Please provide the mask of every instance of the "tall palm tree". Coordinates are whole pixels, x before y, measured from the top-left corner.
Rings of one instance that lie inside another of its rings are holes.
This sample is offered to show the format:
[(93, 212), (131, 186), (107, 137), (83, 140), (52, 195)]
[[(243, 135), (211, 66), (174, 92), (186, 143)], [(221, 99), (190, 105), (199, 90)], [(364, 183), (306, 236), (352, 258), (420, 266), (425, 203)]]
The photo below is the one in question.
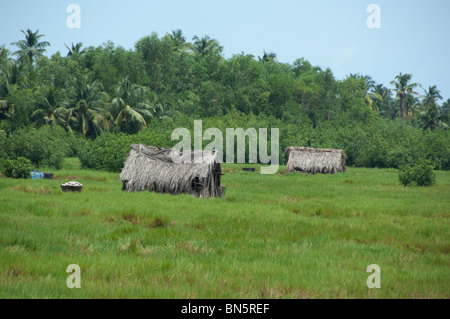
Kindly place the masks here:
[(428, 105), (432, 105), (436, 107), (437, 108), (439, 108), (439, 105), (437, 101), (442, 99), (443, 98), (440, 94), (440, 92), (435, 85), (428, 87), (428, 92), (427, 90), (423, 90), (425, 91), (425, 95), (422, 101), (422, 105), (426, 108)]
[(174, 30), (171, 34), (167, 33), (166, 35), (170, 38), (172, 42), (174, 47), (174, 51), (182, 51), (187, 48), (186, 40), (182, 33), (182, 32), (179, 28), (178, 30)]
[(258, 57), (259, 61), (263, 63), (274, 61), (275, 61), (276, 57), (276, 54), (273, 52), (266, 53), (265, 49), (262, 57)]
[(223, 48), (216, 39), (212, 39), (208, 36), (207, 35), (200, 39), (198, 36), (194, 36), (193, 39), (194, 43), (193, 44), (193, 51), (199, 54), (203, 57), (209, 54), (215, 53), (220, 55), (223, 49)]
[(376, 83), (371, 77), (367, 75), (363, 76), (359, 73), (353, 74), (351, 72), (347, 78), (360, 79), (364, 80), (364, 99), (366, 103), (371, 109), (375, 111), (379, 111), (379, 109), (378, 105), (375, 101), (382, 101), (383, 97), (376, 91)]
[(116, 125), (123, 131), (129, 133), (135, 133), (147, 126), (147, 121), (151, 119), (155, 110), (155, 108), (151, 106), (146, 96), (146, 89), (138, 85), (134, 84), (126, 77), (119, 84), (115, 92), (116, 96), (112, 101), (112, 105), (114, 110), (117, 115), (115, 118)]
[(16, 46), (20, 49), (12, 54), (17, 55), (21, 58), (27, 57), (28, 61), (32, 63), (37, 59), (39, 59), (46, 51), (46, 47), (50, 46), (50, 43), (46, 41), (40, 42), (40, 39), (46, 35), (39, 34), (39, 30), (33, 32), (28, 28), (26, 32), (22, 30), (21, 31), (25, 36), (25, 40), (16, 41), (11, 44)]
[(65, 107), (66, 101), (65, 93), (63, 89), (58, 88), (53, 85), (44, 87), (40, 87), (37, 91), (36, 96), (37, 109), (32, 113), (31, 118), (35, 120), (40, 124), (53, 124), (61, 126), (67, 130), (67, 131), (72, 132), (72, 130), (68, 122), (69, 110)]
[(421, 107), (421, 103), (420, 99), (416, 96), (411, 95), (407, 95), (405, 104), (407, 109), (407, 116), (408, 118), (412, 118), (416, 116), (420, 113)]
[(449, 126), (442, 121), (445, 119), (445, 116), (441, 114), (439, 108), (432, 104), (427, 104), (427, 106), (426, 110), (420, 113), (420, 121), (423, 129), (426, 130), (434, 130), (440, 126), (447, 128)]
[(24, 68), (22, 63), (8, 59), (3, 61), (0, 65), (0, 119), (9, 118), (14, 115), (15, 111), (15, 106), (8, 98), (9, 95), (18, 90), (26, 83), (27, 78), (25, 73)]
[(22, 63), (11, 60), (8, 60), (0, 66), (0, 96), (6, 96), (11, 92), (13, 85), (18, 87), (26, 84), (27, 79), (24, 66)]
[(412, 74), (403, 74), (401, 73), (394, 78), (396, 79), (389, 83), (395, 87), (393, 91), (396, 93), (396, 97), (400, 99), (400, 108), (402, 120), (406, 118), (407, 113), (406, 102), (406, 96), (409, 94), (420, 95), (413, 90), (417, 87), (421, 87), (421, 85), (417, 83), (410, 83), (412, 78)]
[(8, 59), (9, 57), (10, 52), (9, 51), (4, 44), (0, 48), (0, 65), (4, 64)]
[(375, 91), (376, 83), (370, 76), (366, 75), (362, 77), (361, 77), (365, 82), (365, 94), (364, 98), (367, 105), (368, 104), (371, 109), (375, 111), (379, 111), (378, 105), (374, 102), (377, 101), (382, 101), (382, 96), (378, 93)]
[(70, 57), (76, 55), (80, 55), (84, 53), (85, 53), (86, 49), (85, 48), (81, 50), (83, 43), (81, 42), (79, 42), (75, 44), (73, 43), (72, 42), (71, 47), (68, 47), (65, 43), (65, 45), (68, 50), (67, 57)]
[(384, 84), (378, 84), (374, 86), (373, 92), (377, 94), (382, 98), (378, 100), (373, 101), (377, 104), (377, 108), (382, 115), (394, 119), (395, 115), (394, 104), (392, 99), (392, 95), (391, 90), (390, 90), (382, 85)]
[(445, 122), (446, 121), (448, 122), (450, 118), (450, 98), (446, 100), (448, 101), (443, 102), (442, 107), (442, 114), (445, 118)]
[(73, 107), (68, 109), (69, 113), (68, 115), (69, 123), (74, 127), (78, 127), (84, 139), (89, 135), (96, 136), (108, 130), (112, 127), (112, 117), (110, 113), (105, 107), (107, 98), (107, 94), (103, 92), (102, 85), (96, 80), (92, 81), (88, 75), (85, 75), (71, 80), (71, 90), (69, 93)]
[(173, 122), (173, 118), (178, 116), (181, 114), (176, 110), (174, 110), (171, 103), (170, 102), (159, 100), (161, 101), (156, 102), (154, 107), (155, 111), (155, 115), (154, 113), (155, 118), (159, 120), (160, 121), (166, 120), (171, 121)]

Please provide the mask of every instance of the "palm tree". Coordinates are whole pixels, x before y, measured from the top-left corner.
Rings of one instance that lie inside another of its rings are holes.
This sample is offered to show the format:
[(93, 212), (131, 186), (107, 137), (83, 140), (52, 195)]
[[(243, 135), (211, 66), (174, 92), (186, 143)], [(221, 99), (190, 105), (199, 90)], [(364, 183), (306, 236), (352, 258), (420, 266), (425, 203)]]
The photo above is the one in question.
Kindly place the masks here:
[(182, 31), (178, 29), (179, 30), (175, 30), (171, 34), (167, 33), (166, 35), (170, 38), (172, 42), (174, 47), (174, 51), (183, 51), (187, 46), (185, 38), (182, 33)]
[(208, 36), (204, 36), (201, 40), (198, 36), (194, 36), (193, 39), (194, 43), (193, 44), (193, 50), (199, 54), (203, 57), (209, 54), (211, 54), (215, 53), (220, 55), (223, 49), (223, 47), (219, 45), (219, 43), (216, 39), (212, 39)]
[(447, 128), (448, 126), (443, 121), (445, 118), (445, 116), (441, 114), (439, 108), (432, 104), (428, 104), (426, 110), (420, 113), (420, 121), (423, 129), (426, 130), (434, 130), (440, 126)]
[(362, 77), (361, 77), (365, 82), (365, 94), (364, 98), (366, 103), (368, 104), (371, 109), (375, 111), (379, 111), (378, 105), (374, 102), (377, 100), (378, 101), (382, 101), (382, 98), (383, 99), (381, 95), (375, 91), (376, 83), (370, 76), (366, 75)]
[(361, 79), (364, 81), (364, 99), (366, 103), (371, 109), (375, 111), (379, 111), (379, 108), (376, 102), (377, 101), (382, 101), (383, 97), (376, 90), (376, 83), (371, 77), (367, 75), (363, 76), (362, 75), (358, 73), (354, 74), (350, 73), (348, 77), (356, 80)]
[(407, 95), (405, 104), (407, 109), (407, 116), (408, 118), (412, 118), (416, 116), (416, 115), (420, 113), (421, 107), (420, 99), (418, 97), (411, 95)]
[(16, 87), (24, 85), (26, 81), (26, 76), (24, 66), (22, 63), (11, 60), (8, 60), (0, 66), (0, 96), (7, 96), (12, 90), (13, 86), (17, 86)]
[(109, 129), (112, 127), (112, 117), (108, 110), (105, 107), (107, 98), (107, 94), (103, 92), (101, 84), (97, 80), (92, 81), (88, 75), (85, 75), (71, 80), (72, 87), (70, 93), (73, 107), (68, 109), (69, 113), (68, 116), (69, 124), (78, 127), (84, 139), (89, 135), (96, 136)]
[(19, 47), (19, 50), (13, 53), (15, 55), (19, 55), (20, 58), (24, 58), (25, 55), (30, 63), (32, 63), (46, 52), (46, 47), (51, 45), (48, 41), (38, 42), (45, 35), (39, 34), (39, 30), (33, 32), (28, 28), (26, 32), (22, 30), (21, 31), (25, 36), (25, 40), (21, 40), (17, 42), (13, 42), (12, 45)]
[(51, 86), (39, 88), (36, 94), (37, 109), (32, 113), (31, 118), (36, 120), (39, 124), (55, 124), (61, 126), (67, 130), (67, 131), (72, 132), (72, 130), (68, 122), (68, 118), (69, 112), (65, 105), (66, 102), (65, 97), (65, 91), (52, 85)]
[(85, 53), (86, 49), (81, 49), (83, 45), (83, 43), (82, 42), (78, 42), (78, 43), (74, 45), (72, 42), (71, 47), (68, 47), (65, 43), (65, 45), (68, 50), (67, 57), (70, 57), (76, 55), (80, 55), (84, 53)]
[(151, 119), (155, 110), (150, 104), (148, 100), (145, 96), (146, 94), (146, 89), (138, 85), (131, 83), (128, 78), (124, 78), (119, 84), (116, 90), (116, 96), (112, 101), (113, 108), (116, 114), (115, 121), (116, 124), (122, 131), (130, 133), (135, 133), (147, 126), (147, 121)]
[(440, 92), (435, 85), (429, 87), (428, 91), (424, 90), (425, 91), (425, 95), (422, 101), (422, 105), (426, 108), (428, 105), (432, 105), (436, 107), (437, 108), (439, 108), (439, 105), (437, 101), (442, 99), (442, 95), (441, 97)]
[(171, 103), (162, 101), (160, 101), (155, 104), (154, 110), (155, 108), (155, 114), (154, 116), (160, 121), (166, 120), (171, 121), (173, 122), (173, 118), (179, 116), (180, 114), (178, 111), (173, 109)]
[(445, 118), (445, 122), (446, 120), (448, 123), (450, 116), (450, 99), (447, 99), (447, 101), (443, 102), (442, 107), (442, 114)]
[(26, 83), (26, 76), (24, 71), (23, 64), (12, 60), (8, 59), (3, 61), (0, 65), (0, 119), (10, 118), (15, 112), (15, 107), (13, 103), (8, 99), (8, 96), (19, 89), (23, 85)]
[(406, 96), (409, 94), (420, 95), (413, 90), (417, 87), (420, 87), (421, 85), (417, 83), (409, 83), (412, 78), (412, 74), (403, 74), (401, 73), (394, 78), (396, 79), (389, 83), (395, 87), (393, 91), (396, 93), (396, 97), (400, 99), (400, 108), (402, 120), (404, 120), (406, 116), (407, 111), (406, 106)]
[(378, 84), (373, 88), (373, 92), (380, 96), (382, 98), (374, 101), (377, 106), (377, 108), (382, 116), (384, 116), (393, 119), (395, 118), (395, 108), (392, 97), (392, 92), (382, 84)]
[(265, 50), (264, 53), (262, 57), (258, 57), (259, 61), (263, 63), (274, 61), (275, 61), (276, 57), (276, 54), (272, 52), (268, 53), (267, 54)]

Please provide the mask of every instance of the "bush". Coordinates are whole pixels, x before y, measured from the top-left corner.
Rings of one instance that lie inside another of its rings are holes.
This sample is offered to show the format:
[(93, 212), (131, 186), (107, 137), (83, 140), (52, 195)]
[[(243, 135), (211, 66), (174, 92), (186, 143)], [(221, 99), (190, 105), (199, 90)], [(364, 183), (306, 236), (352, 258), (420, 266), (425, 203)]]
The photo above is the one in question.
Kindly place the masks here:
[(14, 160), (8, 159), (4, 159), (2, 162), (2, 171), (7, 177), (18, 178), (29, 178), (31, 172), (33, 168), (31, 162), (31, 161), (26, 158), (22, 157), (20, 157)]
[(32, 128), (20, 129), (11, 134), (8, 139), (9, 157), (10, 158), (26, 157), (36, 166), (49, 166), (61, 170), (63, 161), (66, 156), (70, 156), (73, 152), (70, 146), (71, 135), (63, 130), (61, 127), (46, 125), (38, 129)]
[(78, 156), (81, 162), (82, 168), (87, 168), (111, 171), (114, 172), (120, 172), (124, 165), (126, 158), (130, 151), (130, 145), (141, 143), (147, 145), (162, 147), (171, 147), (173, 143), (170, 138), (170, 133), (156, 133), (148, 130), (144, 130), (134, 135), (128, 135), (124, 133), (104, 133), (99, 136), (93, 141), (87, 142), (79, 153)]
[(418, 186), (429, 186), (435, 183), (435, 175), (433, 170), (433, 166), (431, 165), (430, 161), (426, 160), (421, 160), (419, 163), (413, 166), (409, 165), (404, 165), (400, 168), (399, 173), (399, 179), (400, 183), (404, 185), (405, 187), (412, 184), (416, 184)]
[(8, 145), (8, 141), (7, 136), (5, 131), (1, 130), (0, 131), (0, 160), (3, 158), (7, 158), (8, 156), (8, 149), (9, 151)]

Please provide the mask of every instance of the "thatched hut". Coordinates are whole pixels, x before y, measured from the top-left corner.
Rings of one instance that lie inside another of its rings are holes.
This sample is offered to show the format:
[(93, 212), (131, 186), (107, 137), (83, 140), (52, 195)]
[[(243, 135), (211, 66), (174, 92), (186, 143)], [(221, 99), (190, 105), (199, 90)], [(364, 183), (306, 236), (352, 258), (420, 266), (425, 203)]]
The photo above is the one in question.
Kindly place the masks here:
[(286, 148), (284, 155), (288, 157), (287, 170), (288, 172), (299, 171), (297, 172), (320, 173), (329, 173), (346, 172), (346, 155), (344, 151), (339, 149), (324, 149), (292, 146)]
[[(149, 191), (174, 194), (187, 193), (201, 198), (218, 197), (224, 196), (226, 188), (220, 185), (221, 174), (221, 163), (214, 151), (190, 151), (180, 152), (171, 149), (148, 146), (140, 144), (133, 144), (122, 171), (119, 178), (123, 182), (122, 190), (131, 192), (148, 190)], [(191, 160), (186, 160), (180, 163), (175, 163), (172, 156), (174, 151), (179, 153), (175, 154), (183, 155)]]

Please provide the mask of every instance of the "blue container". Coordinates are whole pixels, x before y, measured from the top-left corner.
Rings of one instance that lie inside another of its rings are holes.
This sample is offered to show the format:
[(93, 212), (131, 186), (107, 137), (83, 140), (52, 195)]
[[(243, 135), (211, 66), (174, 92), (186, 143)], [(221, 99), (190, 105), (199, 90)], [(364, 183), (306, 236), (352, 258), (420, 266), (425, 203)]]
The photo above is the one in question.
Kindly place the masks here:
[(35, 170), (31, 172), (31, 175), (32, 179), (43, 179), (44, 177), (44, 173), (43, 173)]

